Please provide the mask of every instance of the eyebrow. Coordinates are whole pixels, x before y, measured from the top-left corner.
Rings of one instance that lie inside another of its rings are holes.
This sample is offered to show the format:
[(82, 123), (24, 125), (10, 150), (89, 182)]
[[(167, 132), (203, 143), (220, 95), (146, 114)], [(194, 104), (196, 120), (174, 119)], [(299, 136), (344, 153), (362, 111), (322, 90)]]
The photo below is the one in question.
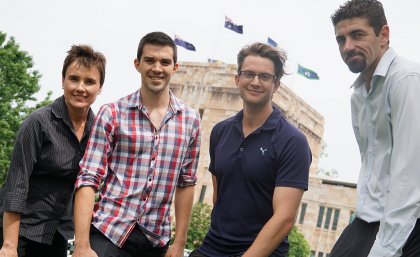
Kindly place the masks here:
[(165, 58), (159, 59), (155, 57), (148, 56), (144, 56), (143, 59), (146, 61), (157, 61), (165, 63), (173, 63), (173, 60), (170, 58)]

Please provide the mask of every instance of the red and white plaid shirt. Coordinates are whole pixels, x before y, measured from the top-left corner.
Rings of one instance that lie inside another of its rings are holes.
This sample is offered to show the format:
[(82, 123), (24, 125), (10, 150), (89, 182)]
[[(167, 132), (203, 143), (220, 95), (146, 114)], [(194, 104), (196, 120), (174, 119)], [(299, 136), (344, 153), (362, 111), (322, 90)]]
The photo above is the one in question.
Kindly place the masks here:
[(99, 190), (100, 199), (95, 205), (92, 220), (92, 224), (118, 246), (122, 246), (136, 224), (140, 225), (145, 234), (154, 246), (163, 246), (169, 241), (171, 233), (170, 226), (170, 208), (176, 187), (182, 187), (194, 185), (197, 179), (195, 175), (199, 157), (200, 137), (200, 117), (197, 111), (186, 105), (170, 93), (170, 105), (160, 127), (155, 129), (149, 119), (147, 111), (141, 101), (140, 90), (123, 98), (114, 103), (103, 105), (98, 113), (85, 154), (80, 163), (81, 170), (78, 175), (75, 187), (91, 186)]

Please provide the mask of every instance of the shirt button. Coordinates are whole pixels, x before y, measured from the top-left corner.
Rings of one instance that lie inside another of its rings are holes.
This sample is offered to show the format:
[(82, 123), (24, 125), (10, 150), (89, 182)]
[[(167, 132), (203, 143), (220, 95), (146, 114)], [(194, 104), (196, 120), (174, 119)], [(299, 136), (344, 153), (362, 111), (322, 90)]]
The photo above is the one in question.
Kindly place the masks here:
[(243, 148), (240, 148), (240, 151), (243, 151)]
[(146, 201), (148, 199), (145, 197), (141, 200)]

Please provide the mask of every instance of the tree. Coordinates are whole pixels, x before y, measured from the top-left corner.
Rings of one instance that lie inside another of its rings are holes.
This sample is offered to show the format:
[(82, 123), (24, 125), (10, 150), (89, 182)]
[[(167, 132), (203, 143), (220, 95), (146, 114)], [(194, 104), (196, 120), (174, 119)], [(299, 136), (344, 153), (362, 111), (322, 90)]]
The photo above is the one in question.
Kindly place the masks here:
[(40, 76), (39, 72), (33, 69), (32, 57), (25, 51), (19, 50), (20, 46), (16, 42), (13, 36), (7, 41), (7, 35), (0, 31), (0, 184), (3, 184), (8, 168), (15, 138), (18, 130), (21, 123), (30, 112), (39, 107), (50, 103), (51, 92), (49, 92), (47, 97), (41, 102), (34, 107), (30, 107), (28, 103), (38, 100), (33, 96), (40, 90), (39, 82)]
[[(212, 207), (205, 203), (196, 203), (193, 207), (191, 221), (189, 227), (187, 238), (186, 249), (197, 249), (201, 245), (204, 238), (210, 226), (211, 215), (211, 211)], [(289, 253), (288, 257), (308, 257), (310, 254), (310, 248), (308, 243), (305, 239), (302, 233), (299, 232), (295, 225), (292, 230), (289, 234), (288, 239), (290, 244)], [(173, 242), (174, 236), (171, 241)]]
[[(188, 249), (195, 249), (199, 247), (202, 243), (205, 236), (210, 226), (211, 212), (212, 207), (205, 203), (201, 203), (197, 202), (199, 203), (194, 204), (192, 211), (191, 219), (189, 227), (187, 236), (187, 240), (185, 248)], [(174, 236), (175, 236), (173, 232), (173, 237), (171, 241), (173, 242)], [(174, 226), (172, 230), (175, 230)]]
[(189, 249), (195, 249), (199, 247), (202, 243), (204, 238), (207, 233), (210, 226), (211, 217), (211, 213), (212, 207), (205, 203), (196, 203), (193, 207), (191, 221), (187, 237), (187, 241), (186, 248)]
[[(331, 169), (326, 169), (322, 167), (318, 167), (317, 175), (324, 175), (329, 177), (334, 178), (338, 177), (338, 173), (339, 174), (337, 170), (333, 168)], [(326, 151), (327, 145), (326, 143), (323, 139), (321, 142), (321, 148), (320, 157), (321, 159), (326, 158), (328, 157), (327, 149)]]
[(288, 257), (306, 257), (310, 256), (310, 247), (308, 243), (305, 239), (302, 233), (299, 232), (296, 226), (294, 226), (288, 237), (290, 245)]

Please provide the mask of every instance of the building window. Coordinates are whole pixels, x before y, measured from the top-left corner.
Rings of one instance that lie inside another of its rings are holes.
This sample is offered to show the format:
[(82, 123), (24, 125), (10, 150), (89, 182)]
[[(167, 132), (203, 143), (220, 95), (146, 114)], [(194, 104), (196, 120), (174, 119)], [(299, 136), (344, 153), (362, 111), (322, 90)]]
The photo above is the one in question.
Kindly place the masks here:
[(199, 201), (201, 204), (204, 200), (204, 198), (207, 186), (206, 185), (202, 185), (201, 191), (200, 194)]
[(331, 217), (333, 209), (331, 208), (327, 208), (326, 217), (325, 221), (324, 226), (325, 229), (329, 229), (330, 225)]
[(311, 257), (315, 257), (315, 251), (312, 250), (310, 256)]
[(338, 222), (340, 211), (339, 209), (335, 209), (333, 222), (332, 226), (332, 230), (336, 231)]
[(324, 212), (325, 207), (324, 206), (320, 206), (318, 218), (317, 225), (318, 228), (321, 228), (323, 218)]
[(318, 257), (323, 257), (324, 255), (324, 253), (322, 252), (318, 252)]
[(349, 223), (352, 223), (355, 217), (355, 215), (354, 211), (350, 211), (350, 214)]
[(307, 203), (302, 203), (301, 208), (301, 210), (299, 220), (299, 224), (303, 224), (304, 220), (305, 212), (306, 214)]
[(204, 109), (201, 109), (200, 107), (199, 112), (200, 118), (202, 118), (203, 117)]

